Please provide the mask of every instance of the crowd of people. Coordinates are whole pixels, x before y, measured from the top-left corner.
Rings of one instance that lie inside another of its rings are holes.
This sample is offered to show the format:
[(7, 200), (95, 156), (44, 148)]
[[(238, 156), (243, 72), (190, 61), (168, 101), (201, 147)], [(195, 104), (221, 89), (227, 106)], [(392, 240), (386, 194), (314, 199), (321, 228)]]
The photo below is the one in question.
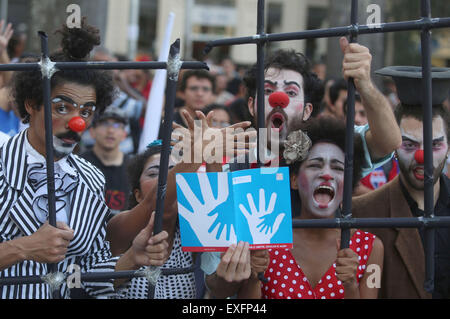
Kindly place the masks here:
[[(152, 82), (151, 72), (141, 70), (59, 70), (51, 79), (52, 126), (54, 139), (57, 228), (48, 224), (45, 133), (41, 75), (39, 71), (0, 72), (0, 251), (0, 277), (46, 275), (48, 263), (57, 263), (58, 271), (66, 272), (70, 264), (79, 264), (83, 271), (132, 270), (152, 265), (170, 269), (194, 267), (191, 273), (160, 276), (153, 289), (146, 278), (84, 282), (81, 289), (69, 289), (64, 283), (59, 291), (64, 298), (232, 298), (303, 299), (412, 298), (450, 298), (450, 228), (437, 228), (435, 239), (435, 287), (432, 293), (425, 291), (424, 229), (352, 229), (349, 248), (340, 249), (341, 229), (293, 229), (293, 249), (250, 250), (247, 242), (234, 243), (223, 253), (194, 253), (182, 251), (175, 177), (177, 173), (232, 171), (257, 167), (250, 153), (256, 150), (254, 143), (244, 143), (215, 163), (204, 154), (201, 162), (170, 161), (161, 234), (153, 234), (154, 215), (162, 145), (160, 140), (148, 142), (147, 151), (139, 153), (138, 148)], [(332, 219), (342, 206), (345, 153), (345, 124), (347, 116), (347, 81), (352, 77), (356, 86), (353, 173), (353, 216), (358, 217), (424, 217), (424, 146), (421, 98), (402, 101), (401, 86), (389, 86), (380, 91), (371, 80), (371, 55), (368, 48), (339, 38), (343, 56), (341, 78), (328, 79), (323, 65), (313, 65), (303, 54), (290, 50), (278, 50), (265, 57), (264, 106), (269, 151), (280, 146), (280, 155), (263, 158), (263, 166), (289, 166), (293, 219)], [(211, 130), (225, 134), (227, 129), (256, 127), (256, 65), (240, 68), (227, 57), (206, 70), (183, 70), (180, 75), (173, 126), (193, 153), (210, 142), (194, 140), (197, 119), (201, 121), (203, 132)], [(444, 90), (433, 90), (433, 166), (434, 215), (450, 217), (449, 124), (450, 98), (448, 85)], [(61, 48), (51, 56), (51, 61), (117, 61), (126, 59), (100, 46), (99, 31), (83, 19), (80, 33), (63, 25)], [(14, 35), (13, 25), (0, 21), (0, 63), (40, 61), (38, 55), (24, 53), (25, 39)], [(51, 298), (51, 292), (45, 284), (0, 286), (0, 298)], [(368, 285), (368, 265), (376, 265), (382, 274), (381, 286)], [(86, 130), (74, 130), (69, 122), (78, 117), (86, 124)], [(250, 140), (256, 132), (241, 130), (236, 137)], [(287, 103), (274, 102), (270, 97), (281, 92)], [(392, 70), (392, 77), (400, 82), (403, 76)], [(136, 61), (150, 61), (150, 56), (138, 56)], [(272, 131), (276, 131), (280, 141), (273, 140)]]

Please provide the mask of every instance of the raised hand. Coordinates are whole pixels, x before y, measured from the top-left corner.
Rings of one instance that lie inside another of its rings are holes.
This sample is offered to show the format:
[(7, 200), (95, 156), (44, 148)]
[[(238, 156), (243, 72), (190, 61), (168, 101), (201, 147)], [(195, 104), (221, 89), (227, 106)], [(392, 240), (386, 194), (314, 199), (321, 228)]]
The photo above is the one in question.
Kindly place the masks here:
[[(186, 219), (196, 234), (203, 246), (220, 246), (229, 245), (236, 242), (236, 236), (233, 225), (224, 224), (219, 218), (218, 213), (213, 210), (226, 201), (229, 195), (228, 184), (228, 179), (226, 173), (218, 173), (218, 190), (217, 197), (214, 196), (206, 173), (197, 173), (201, 192), (203, 199), (203, 203), (197, 198), (188, 184), (185, 178), (181, 175), (176, 175), (177, 183), (193, 210), (190, 211), (178, 202), (178, 210), (182, 217)], [(218, 231), (214, 231), (218, 226)]]
[[(183, 141), (180, 145), (175, 146), (174, 150), (178, 150), (181, 148), (191, 156), (187, 157), (183, 156), (183, 158), (190, 158), (192, 162), (205, 162), (209, 164), (216, 163), (222, 163), (223, 156), (227, 156), (231, 157), (248, 153), (252, 149), (256, 147), (256, 130), (245, 130), (251, 126), (251, 122), (241, 122), (222, 129), (212, 127), (212, 119), (213, 111), (206, 116), (200, 111), (196, 111), (196, 115), (199, 120), (195, 120), (186, 110), (180, 113), (187, 124), (188, 128), (184, 128), (174, 122), (173, 126), (174, 132), (172, 138), (177, 140), (182, 137)], [(214, 151), (220, 150), (219, 155)]]
[(2, 52), (7, 48), (9, 41), (11, 38), (14, 32), (14, 31), (12, 28), (12, 24), (10, 23), (6, 26), (5, 30), (3, 30), (5, 22), (6, 21), (2, 20), (0, 22), (0, 54), (4, 53)]
[(252, 194), (248, 192), (247, 197), (250, 208), (251, 214), (248, 211), (244, 205), (240, 203), (239, 207), (241, 211), (247, 219), (248, 224), (253, 240), (253, 244), (260, 244), (269, 243), (278, 230), (281, 223), (285, 215), (284, 213), (279, 214), (271, 225), (266, 222), (266, 218), (273, 212), (277, 196), (277, 193), (272, 193), (267, 210), (265, 203), (265, 193), (264, 189), (260, 189), (259, 194), (259, 209), (256, 208)]
[(360, 93), (360, 94), (364, 94), (369, 91), (375, 89), (372, 83), (370, 74), (372, 57), (370, 53), (368, 48), (359, 44), (355, 43), (349, 43), (345, 37), (340, 37), (340, 43), (341, 49), (344, 54), (343, 65), (342, 70), (344, 78), (347, 79), (351, 76), (354, 80), (355, 86)]

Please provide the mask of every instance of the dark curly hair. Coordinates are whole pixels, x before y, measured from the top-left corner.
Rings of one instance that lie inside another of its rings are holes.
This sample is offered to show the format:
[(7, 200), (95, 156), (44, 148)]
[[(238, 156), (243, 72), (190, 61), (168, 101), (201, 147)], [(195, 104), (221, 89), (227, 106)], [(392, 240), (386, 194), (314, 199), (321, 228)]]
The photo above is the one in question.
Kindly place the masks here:
[(130, 187), (131, 192), (129, 198), (129, 209), (134, 208), (138, 203), (134, 195), (134, 190), (139, 189), (140, 191), (140, 178), (144, 169), (144, 166), (149, 159), (151, 157), (162, 152), (162, 145), (156, 145), (150, 147), (143, 152), (136, 155), (130, 159), (127, 163), (127, 167), (128, 179)]
[[(63, 36), (61, 42), (62, 50), (51, 55), (50, 58), (53, 62), (86, 62), (90, 53), (95, 46), (100, 44), (99, 30), (92, 26), (88, 25), (85, 16), (82, 20), (81, 28), (70, 28), (65, 25), (59, 30), (55, 31)], [(66, 83), (75, 83), (80, 85), (91, 86), (95, 88), (97, 100), (96, 107), (96, 112), (102, 113), (106, 107), (112, 103), (116, 92), (111, 71), (93, 70), (88, 70), (60, 70), (55, 73), (51, 79), (51, 87), (53, 88)], [(25, 101), (33, 101), (35, 109), (39, 110), (43, 103), (43, 88), (41, 71), (36, 70), (31, 71), (23, 71), (14, 73), (13, 86), (13, 94), (16, 101), (20, 115), (24, 123), (29, 122), (29, 115), (25, 107)], [(28, 63), (38, 62), (37, 58), (28, 58), (23, 62)]]
[[(302, 54), (293, 50), (285, 50), (281, 49), (276, 51), (265, 59), (264, 68), (266, 72), (270, 68), (293, 70), (301, 74), (304, 81), (303, 88), (305, 100), (304, 103), (311, 103), (313, 106), (313, 111), (311, 116), (315, 116), (319, 111), (320, 104), (323, 98), (324, 92), (323, 83), (311, 69), (311, 64), (307, 58)], [(257, 72), (257, 66), (255, 63), (247, 72), (244, 78), (244, 82), (247, 89), (247, 101), (249, 97), (255, 98), (256, 94), (256, 88), (257, 84), (256, 80)]]
[[(311, 140), (313, 147), (316, 143), (323, 142), (330, 143), (336, 145), (345, 153), (345, 140), (346, 130), (345, 123), (336, 119), (333, 117), (322, 117), (314, 118), (306, 122), (298, 120), (292, 123), (289, 131), (292, 132), (300, 129), (308, 135)], [(354, 135), (354, 146), (353, 169), (353, 176), (352, 187), (354, 188), (362, 177), (362, 168), (365, 161), (364, 156), (364, 152), (360, 135), (352, 132)], [(291, 174), (298, 174), (299, 169), (303, 161), (298, 161), (289, 165)]]

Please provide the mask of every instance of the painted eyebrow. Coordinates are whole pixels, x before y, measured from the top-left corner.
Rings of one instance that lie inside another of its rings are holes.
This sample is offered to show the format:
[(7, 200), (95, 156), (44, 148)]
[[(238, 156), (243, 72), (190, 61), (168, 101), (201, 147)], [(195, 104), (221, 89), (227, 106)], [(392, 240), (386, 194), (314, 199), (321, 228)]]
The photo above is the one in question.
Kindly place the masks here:
[[(74, 101), (70, 98), (66, 96), (62, 95), (58, 95), (53, 99), (57, 99), (58, 98), (73, 105), (78, 105), (76, 106), (80, 105)], [(85, 107), (95, 106), (95, 102), (91, 101), (88, 102), (83, 104), (84, 108)]]
[[(405, 141), (409, 141), (415, 143), (419, 143), (419, 142), (413, 139), (406, 136), (402, 136), (402, 140)], [(432, 142), (443, 142), (445, 139), (444, 135), (443, 137), (442, 135), (441, 137), (433, 139)]]
[(70, 98), (66, 96), (61, 95), (57, 95), (54, 99), (58, 99), (59, 97), (59, 99), (69, 103), (72, 104), (78, 104), (75, 102)]
[(299, 84), (297, 82), (293, 81), (284, 81), (284, 83), (286, 86), (290, 85), (294, 85), (300, 88), (301, 88)]
[(432, 140), (432, 142), (443, 142), (445, 140), (445, 136), (442, 136), (438, 138)]
[(278, 82), (276, 81), (274, 82), (269, 80), (265, 80), (264, 82), (273, 86), (277, 86)]

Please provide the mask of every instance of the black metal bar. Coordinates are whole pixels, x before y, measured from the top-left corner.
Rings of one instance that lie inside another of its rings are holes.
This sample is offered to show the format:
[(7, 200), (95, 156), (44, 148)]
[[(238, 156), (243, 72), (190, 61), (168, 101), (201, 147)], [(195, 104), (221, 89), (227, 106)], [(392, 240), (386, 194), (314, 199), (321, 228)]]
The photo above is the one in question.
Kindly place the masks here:
[(306, 220), (296, 219), (292, 220), (293, 228), (339, 228), (343, 227), (348, 228), (422, 228), (420, 227), (429, 228), (443, 228), (450, 227), (450, 217), (419, 218), (409, 218), (347, 218), (325, 219), (316, 219)]
[[(178, 78), (180, 69), (175, 66), (179, 63), (180, 41), (178, 38), (170, 47), (167, 69), (166, 99), (164, 120), (162, 130), (162, 148), (160, 160), (160, 169), (158, 179), (158, 186), (156, 204), (156, 209), (153, 232), (156, 234), (160, 233), (163, 229), (163, 219), (164, 203), (167, 187), (168, 166), (169, 166), (170, 147), (175, 100)], [(154, 290), (154, 285), (148, 281), (148, 298), (153, 298)]]
[[(257, 83), (256, 101), (257, 117), (257, 167), (260, 167), (264, 165), (263, 158), (265, 160), (266, 150), (261, 148), (261, 143), (263, 147), (269, 143), (262, 143), (263, 139), (268, 142), (268, 134), (261, 129), (266, 127), (265, 120), (265, 96), (264, 92), (265, 74), (265, 48), (266, 42), (260, 40), (257, 44), (257, 77), (256, 75)], [(265, 36), (265, 0), (258, 0), (257, 5), (257, 35), (262, 38)], [(260, 272), (258, 275), (258, 279), (263, 282), (269, 282), (264, 276), (264, 272)], [(264, 152), (261, 160), (261, 152)]]
[[(261, 167), (264, 163), (262, 161), (260, 152), (263, 151), (265, 156), (265, 150), (261, 150), (262, 139), (261, 134), (261, 129), (265, 127), (265, 101), (264, 90), (265, 72), (264, 68), (265, 42), (258, 42), (257, 47), (257, 67), (256, 86), (257, 90), (256, 93), (257, 125), (257, 167)], [(257, 32), (259, 36), (264, 36), (264, 28), (265, 6), (265, 0), (258, 0), (257, 7)], [(267, 134), (264, 137), (265, 140), (267, 138)], [(264, 145), (268, 145), (267, 143), (263, 143)]]
[[(138, 270), (132, 270), (128, 271), (104, 272), (80, 273), (80, 281), (84, 282), (104, 280), (113, 279), (129, 279), (141, 277), (146, 277), (143, 273)], [(15, 277), (10, 277), (0, 278), (0, 286), (15, 285), (37, 284), (41, 284), (45, 281), (39, 276), (17, 276)], [(166, 268), (160, 269), (163, 276), (176, 275), (190, 273), (195, 271), (195, 266), (190, 266), (192, 267), (184, 268), (172, 269)], [(66, 279), (71, 274), (65, 274)]]
[[(166, 90), (166, 99), (164, 119), (162, 130), (162, 148), (160, 160), (160, 168), (158, 180), (158, 189), (156, 205), (156, 210), (154, 228), (154, 233), (157, 234), (162, 231), (163, 225), (162, 217), (164, 208), (164, 203), (166, 192), (168, 171), (170, 151), (170, 147), (175, 100), (179, 69), (168, 68)], [(179, 59), (180, 47), (180, 40), (178, 39), (171, 45), (168, 62), (175, 66)]]
[[(432, 129), (432, 89), (431, 66), (431, 32), (428, 28), (424, 28), (421, 33), (422, 79), (422, 86), (423, 98), (422, 102), (423, 114), (423, 132), (424, 154), (424, 213), (427, 218), (432, 218), (434, 215), (434, 200), (433, 187), (434, 183), (433, 174)], [(425, 278), (424, 289), (431, 294), (434, 290), (434, 278), (435, 272), (434, 265), (435, 243), (435, 229), (424, 229), (424, 236), (425, 264)], [(431, 19), (431, 10), (429, 0), (421, 0), (421, 13), (422, 19)]]
[[(345, 149), (344, 185), (343, 206), (341, 213), (341, 217), (348, 220), (352, 215), (351, 210), (352, 206), (353, 182), (353, 168), (354, 146), (354, 122), (355, 112), (354, 108), (355, 100), (355, 86), (353, 78), (348, 78), (348, 85), (347, 109), (346, 126)], [(351, 24), (353, 27), (353, 31), (350, 35), (350, 43), (354, 43), (357, 38), (358, 30), (357, 26), (358, 10), (358, 0), (352, 0), (351, 13)], [(344, 226), (341, 230), (341, 249), (349, 248), (350, 234), (350, 229)]]
[[(167, 62), (107, 62), (89, 61), (87, 62), (55, 62), (55, 68), (61, 70), (92, 69), (113, 70), (136, 69), (167, 69)], [(0, 71), (30, 71), (39, 70), (40, 67), (38, 63), (16, 63), (14, 64), (0, 64)], [(189, 61), (184, 61), (182, 64), (181, 69), (204, 69), (209, 70), (209, 68), (205, 62)]]
[[(348, 36), (354, 32), (354, 28), (351, 26), (346, 26), (323, 29), (310, 30), (294, 32), (267, 34), (262, 37), (258, 35), (214, 40), (207, 43), (204, 49), (205, 55), (215, 47), (222, 46), (239, 45), (255, 43), (255, 44), (262, 41), (267, 42), (272, 42), (298, 40), (333, 37)], [(360, 35), (366, 34), (383, 33), (404, 31), (419, 30), (426, 28), (430, 29), (450, 27), (450, 18), (435, 18), (431, 19), (425, 19), (397, 22), (382, 23), (379, 25), (359, 25), (357, 32)]]
[[(51, 75), (45, 69), (45, 64), (48, 60), (48, 37), (44, 32), (40, 31), (39, 34), (41, 41), (42, 60), (41, 71), (43, 78), (43, 96), (44, 112), (45, 134), (46, 155), (47, 181), (48, 218), (49, 224), (54, 227), (56, 227), (56, 205), (54, 173), (54, 161), (53, 142), (52, 119), (52, 113), (50, 101), (51, 91)], [(57, 271), (57, 264), (48, 264), (48, 269), (51, 274)], [(54, 291), (53, 296), (54, 299), (60, 299), (59, 291)]]

